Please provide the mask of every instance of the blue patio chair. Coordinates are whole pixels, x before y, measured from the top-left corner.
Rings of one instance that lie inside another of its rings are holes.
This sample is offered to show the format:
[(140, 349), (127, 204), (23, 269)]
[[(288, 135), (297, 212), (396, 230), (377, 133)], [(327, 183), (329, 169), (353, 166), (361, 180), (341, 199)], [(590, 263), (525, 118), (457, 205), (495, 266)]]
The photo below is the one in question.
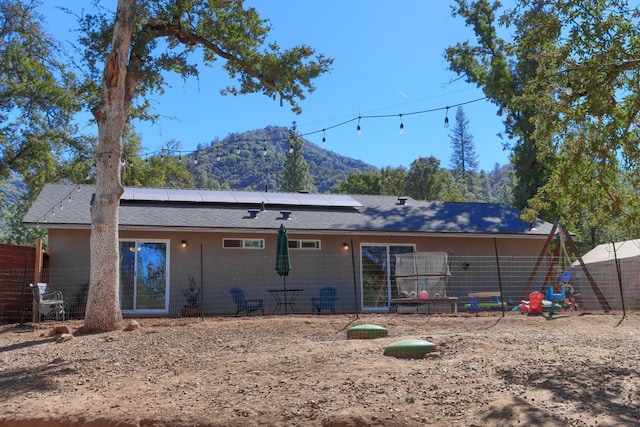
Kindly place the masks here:
[(336, 288), (332, 287), (322, 287), (319, 293), (319, 297), (311, 297), (312, 307), (312, 311), (315, 315), (315, 313), (320, 314), (322, 309), (330, 310), (331, 313), (335, 313), (336, 293)]
[(236, 315), (239, 315), (240, 312), (245, 311), (247, 315), (251, 315), (252, 312), (257, 311), (261, 311), (264, 316), (263, 299), (246, 299), (243, 289), (235, 288), (235, 287), (230, 289), (230, 292), (234, 301), (236, 305)]

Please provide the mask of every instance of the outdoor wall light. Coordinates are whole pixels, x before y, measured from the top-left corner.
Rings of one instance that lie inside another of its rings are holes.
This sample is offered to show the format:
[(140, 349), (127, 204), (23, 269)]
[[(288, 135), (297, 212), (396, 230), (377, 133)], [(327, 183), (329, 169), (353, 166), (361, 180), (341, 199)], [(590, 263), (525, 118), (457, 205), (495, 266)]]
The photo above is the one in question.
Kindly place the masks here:
[(187, 246), (187, 242), (186, 240), (182, 240), (181, 242), (181, 246), (182, 248), (186, 248)]
[(346, 242), (344, 242), (342, 246), (345, 251), (349, 249), (349, 244)]

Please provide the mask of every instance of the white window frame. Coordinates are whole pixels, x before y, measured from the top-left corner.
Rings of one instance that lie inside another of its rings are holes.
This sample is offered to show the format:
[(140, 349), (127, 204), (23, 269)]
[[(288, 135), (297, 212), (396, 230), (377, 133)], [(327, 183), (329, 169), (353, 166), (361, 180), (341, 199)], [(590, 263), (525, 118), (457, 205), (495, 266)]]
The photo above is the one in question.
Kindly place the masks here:
[(129, 238), (118, 238), (118, 245), (119, 247), (121, 242), (134, 242), (136, 246), (140, 243), (165, 243), (165, 260), (166, 264), (165, 269), (166, 280), (165, 297), (165, 309), (135, 309), (131, 310), (127, 309), (121, 309), (123, 314), (132, 315), (139, 315), (168, 314), (170, 310), (171, 278), (171, 259), (170, 255), (171, 241), (170, 239), (160, 239), (138, 238), (133, 237)]
[[(260, 250), (265, 248), (265, 239), (257, 238), (223, 238), (223, 249), (256, 249)], [(226, 246), (224, 243), (228, 241), (240, 241), (242, 245), (238, 246)], [(247, 242), (251, 242), (249, 241), (259, 242), (259, 246), (247, 246)]]
[[(321, 250), (321, 240), (317, 239), (289, 239), (289, 248), (293, 250)], [(313, 245), (308, 247), (303, 246), (305, 243)], [(294, 241), (296, 243), (295, 247), (291, 245)]]

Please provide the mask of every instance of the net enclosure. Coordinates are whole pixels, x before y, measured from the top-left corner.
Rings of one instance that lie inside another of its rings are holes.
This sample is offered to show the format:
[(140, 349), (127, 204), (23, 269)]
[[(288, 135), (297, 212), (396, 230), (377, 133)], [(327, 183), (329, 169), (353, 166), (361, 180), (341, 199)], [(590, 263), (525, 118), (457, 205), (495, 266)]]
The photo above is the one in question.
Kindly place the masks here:
[(447, 291), (448, 281), (451, 275), (448, 262), (449, 258), (447, 252), (416, 252), (396, 255), (395, 260), (396, 264), (395, 269), (395, 275), (397, 291), (397, 296), (401, 298), (417, 298), (422, 291), (426, 291), (429, 297), (447, 297)]

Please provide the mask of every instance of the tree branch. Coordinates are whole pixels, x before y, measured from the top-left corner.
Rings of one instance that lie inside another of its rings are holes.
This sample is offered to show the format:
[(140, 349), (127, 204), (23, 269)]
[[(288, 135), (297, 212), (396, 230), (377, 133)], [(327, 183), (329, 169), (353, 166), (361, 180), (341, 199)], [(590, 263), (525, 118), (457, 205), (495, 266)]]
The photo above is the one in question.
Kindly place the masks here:
[(289, 97), (284, 95), (278, 86), (276, 82), (267, 79), (239, 58), (225, 51), (220, 47), (214, 43), (196, 34), (194, 34), (184, 29), (178, 23), (170, 23), (157, 19), (151, 22), (148, 27), (154, 31), (160, 36), (172, 36), (178, 39), (182, 43), (188, 46), (200, 45), (212, 51), (219, 56), (236, 65), (244, 71), (249, 76), (258, 80), (267, 88), (279, 94), (282, 99), (293, 100)]

